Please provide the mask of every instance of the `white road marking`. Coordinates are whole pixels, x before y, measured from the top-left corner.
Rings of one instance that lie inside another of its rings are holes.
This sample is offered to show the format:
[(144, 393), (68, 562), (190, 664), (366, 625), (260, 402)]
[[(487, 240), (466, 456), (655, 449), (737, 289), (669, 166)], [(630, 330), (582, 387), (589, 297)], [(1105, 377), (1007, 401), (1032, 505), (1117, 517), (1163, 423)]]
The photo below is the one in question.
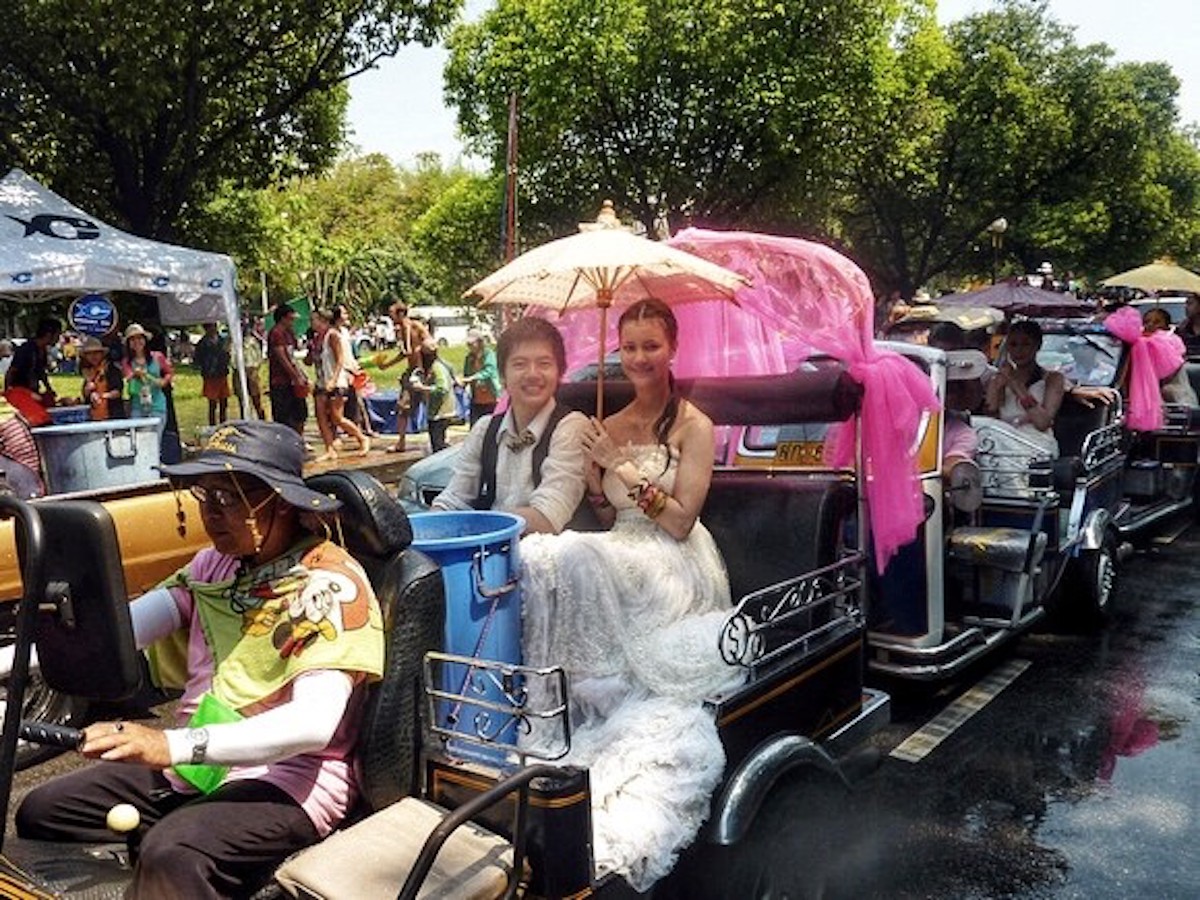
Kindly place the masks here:
[(921, 761), (941, 743), (1015, 681), (1031, 664), (1030, 660), (1013, 659), (996, 668), (964, 693), (891, 751), (890, 757), (913, 763)]

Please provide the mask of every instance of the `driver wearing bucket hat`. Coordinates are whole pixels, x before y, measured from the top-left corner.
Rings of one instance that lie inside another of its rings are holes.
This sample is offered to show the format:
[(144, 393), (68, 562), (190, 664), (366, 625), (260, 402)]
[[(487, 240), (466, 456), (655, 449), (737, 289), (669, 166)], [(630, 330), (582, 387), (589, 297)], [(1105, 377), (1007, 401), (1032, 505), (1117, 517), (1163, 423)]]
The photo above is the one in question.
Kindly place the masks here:
[(366, 686), (383, 672), (383, 633), (379, 607), (363, 568), (341, 547), (307, 530), (308, 512), (332, 512), (339, 502), (306, 487), (300, 474), (304, 450), (296, 431), (277, 423), (233, 420), (215, 432), (207, 448), (190, 462), (161, 467), (177, 488), (188, 488), (199, 503), (201, 521), (213, 545), (164, 583), (130, 603), (134, 632), (158, 684), (182, 688), (176, 727), (163, 730), (132, 722), (102, 721), (87, 727), (81, 755), (102, 761), (57, 778), (31, 791), (16, 815), (19, 833), (32, 839), (97, 841), (109, 839), (105, 819), (115, 796), (135, 806), (150, 827), (143, 840), (129, 896), (249, 896), (267, 882), (279, 862), (336, 828), (358, 796), (352, 749), (364, 706)]

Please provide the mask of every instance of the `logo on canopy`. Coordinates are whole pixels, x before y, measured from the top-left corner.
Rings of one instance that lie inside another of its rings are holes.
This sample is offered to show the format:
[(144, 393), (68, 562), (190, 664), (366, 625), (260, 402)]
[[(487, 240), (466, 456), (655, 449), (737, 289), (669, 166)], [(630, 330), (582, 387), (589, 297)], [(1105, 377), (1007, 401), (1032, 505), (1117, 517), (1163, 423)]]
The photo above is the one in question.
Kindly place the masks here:
[[(12, 215), (6, 216), (26, 228), (23, 237), (39, 234), (49, 237), (64, 240), (88, 240), (100, 238), (99, 228), (94, 222), (80, 217), (54, 214), (38, 214), (27, 221)], [(59, 225), (66, 226), (72, 230), (68, 233), (61, 233), (55, 228)]]
[(82, 334), (100, 337), (111, 333), (117, 326), (118, 316), (115, 306), (108, 298), (98, 294), (87, 294), (74, 301), (68, 312), (68, 322), (73, 329)]

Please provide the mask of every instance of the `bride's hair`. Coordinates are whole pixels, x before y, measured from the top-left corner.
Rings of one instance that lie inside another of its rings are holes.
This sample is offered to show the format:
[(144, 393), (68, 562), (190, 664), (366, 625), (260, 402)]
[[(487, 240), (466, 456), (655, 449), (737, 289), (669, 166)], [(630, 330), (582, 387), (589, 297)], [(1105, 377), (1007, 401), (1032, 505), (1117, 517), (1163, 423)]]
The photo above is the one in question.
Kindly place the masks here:
[[(618, 332), (627, 322), (634, 321), (642, 322), (651, 319), (659, 319), (662, 323), (669, 343), (673, 350), (677, 347), (678, 329), (678, 322), (670, 308), (664, 301), (651, 297), (637, 302), (624, 311), (618, 321)], [(668, 467), (670, 459), (668, 437), (678, 416), (680, 402), (680, 398), (676, 390), (676, 380), (673, 372), (668, 373), (670, 394), (663, 411), (654, 424), (653, 430), (657, 442), (667, 448)]]

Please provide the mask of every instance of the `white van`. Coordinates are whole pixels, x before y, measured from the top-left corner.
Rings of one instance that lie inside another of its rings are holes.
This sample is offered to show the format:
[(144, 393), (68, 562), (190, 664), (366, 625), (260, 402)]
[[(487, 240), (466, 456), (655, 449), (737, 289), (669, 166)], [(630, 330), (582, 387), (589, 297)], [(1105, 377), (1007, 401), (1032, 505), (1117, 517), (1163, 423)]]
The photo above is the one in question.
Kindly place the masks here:
[(468, 330), (478, 328), (486, 333), (490, 333), (488, 317), (469, 306), (414, 306), (409, 308), (409, 317), (423, 321), (428, 326), (439, 345), (444, 346), (465, 344)]

